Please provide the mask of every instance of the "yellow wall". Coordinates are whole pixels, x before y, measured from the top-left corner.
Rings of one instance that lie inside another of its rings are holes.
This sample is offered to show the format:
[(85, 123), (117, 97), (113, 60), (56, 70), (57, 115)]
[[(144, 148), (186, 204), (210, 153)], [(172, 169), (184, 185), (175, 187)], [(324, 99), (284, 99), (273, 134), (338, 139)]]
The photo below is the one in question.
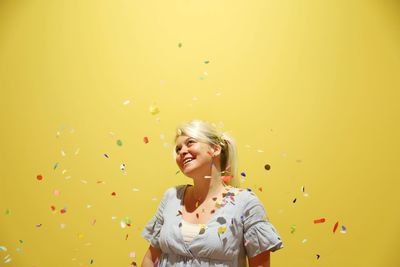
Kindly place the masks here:
[[(242, 186), (254, 189), (264, 203), (270, 218), (285, 242), (285, 248), (272, 254), (272, 266), (400, 266), (399, 247), (399, 136), (400, 6), (397, 1), (292, 1), (206, 1), (184, 0), (162, 1), (21, 1), (3, 0), (0, 4), (0, 105), (1, 112), (0, 247), (0, 265), (48, 267), (53, 266), (129, 266), (134, 260), (139, 264), (149, 244), (139, 236), (143, 227), (153, 214), (165, 189), (170, 186), (191, 181), (177, 171), (171, 152), (175, 125), (197, 117), (213, 122), (236, 138), (239, 151), (239, 170), (248, 176)], [(122, 228), (120, 223), (126, 216), (132, 221), (131, 227)], [(161, 111), (153, 116), (148, 109), (154, 102)], [(324, 224), (314, 224), (313, 219), (327, 218)], [(335, 234), (331, 231), (338, 220), (340, 226)], [(119, 169), (122, 163), (126, 164), (126, 175)], [(271, 171), (264, 170), (264, 164), (271, 164)], [(339, 233), (343, 224), (347, 229), (347, 233)], [(145, 135), (150, 139), (148, 145), (143, 142)], [(123, 141), (122, 147), (115, 144), (118, 139)], [(300, 191), (303, 185), (308, 198)]]

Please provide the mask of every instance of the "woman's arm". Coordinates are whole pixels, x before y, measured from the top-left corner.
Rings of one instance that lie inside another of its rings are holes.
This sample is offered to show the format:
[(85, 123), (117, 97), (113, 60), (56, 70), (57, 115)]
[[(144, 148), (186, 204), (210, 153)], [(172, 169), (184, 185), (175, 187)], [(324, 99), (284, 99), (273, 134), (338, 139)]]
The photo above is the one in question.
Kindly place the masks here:
[(270, 267), (270, 251), (265, 251), (251, 258), (248, 258), (249, 267)]
[(141, 267), (154, 267), (157, 262), (158, 261), (161, 254), (161, 251), (157, 248), (153, 247), (150, 245), (144, 257), (142, 262)]

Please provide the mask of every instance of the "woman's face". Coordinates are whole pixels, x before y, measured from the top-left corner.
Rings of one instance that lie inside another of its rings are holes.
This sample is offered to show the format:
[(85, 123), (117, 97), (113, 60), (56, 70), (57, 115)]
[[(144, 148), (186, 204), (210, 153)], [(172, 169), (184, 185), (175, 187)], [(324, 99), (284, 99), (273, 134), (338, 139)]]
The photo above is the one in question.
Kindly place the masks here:
[(198, 141), (197, 139), (188, 136), (182, 135), (177, 138), (175, 150), (176, 154), (176, 162), (181, 171), (187, 176), (192, 177), (202, 172), (206, 172), (211, 169), (211, 165), (213, 160), (212, 155), (213, 151), (210, 145), (206, 143)]

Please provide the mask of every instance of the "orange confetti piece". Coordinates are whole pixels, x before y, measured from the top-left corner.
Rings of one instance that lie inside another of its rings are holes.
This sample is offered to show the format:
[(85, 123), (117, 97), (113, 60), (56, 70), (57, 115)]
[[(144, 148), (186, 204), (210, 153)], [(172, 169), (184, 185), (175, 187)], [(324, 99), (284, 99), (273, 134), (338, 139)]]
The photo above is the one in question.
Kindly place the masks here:
[(335, 233), (338, 227), (339, 223), (338, 221), (337, 221), (334, 226), (333, 231), (333, 233)]
[(323, 223), (326, 221), (325, 218), (322, 218), (314, 220), (314, 224)]
[(43, 178), (43, 176), (41, 175), (37, 175), (36, 179), (37, 177), (37, 180), (41, 181)]
[(229, 180), (233, 179), (233, 176), (221, 176), (221, 178), (225, 183), (231, 181)]
[(66, 209), (64, 208), (60, 210), (61, 215), (62, 214), (66, 213)]
[(53, 211), (57, 210), (56, 209), (56, 208), (53, 204), (51, 207), (52, 212)]
[(261, 192), (264, 190), (262, 189), (264, 188), (260, 187), (257, 189)]
[(143, 138), (144, 143), (146, 144), (150, 141), (149, 140), (147, 136)]
[(116, 196), (116, 192), (112, 192), (111, 194), (112, 196)]

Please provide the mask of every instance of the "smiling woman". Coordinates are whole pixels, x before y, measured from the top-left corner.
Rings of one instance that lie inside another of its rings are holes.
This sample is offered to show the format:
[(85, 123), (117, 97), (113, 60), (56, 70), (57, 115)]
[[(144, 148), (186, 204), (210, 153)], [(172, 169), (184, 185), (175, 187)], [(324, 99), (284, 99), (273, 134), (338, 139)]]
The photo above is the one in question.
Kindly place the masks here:
[(250, 266), (270, 266), (270, 251), (274, 251), (283, 247), (282, 241), (275, 227), (270, 223), (263, 205), (255, 194), (249, 189), (242, 189), (237, 187), (237, 166), (236, 145), (232, 138), (226, 134), (219, 133), (209, 122), (195, 120), (177, 127), (175, 142), (175, 156), (176, 162), (183, 174), (193, 180), (193, 185), (188, 184), (171, 187), (166, 191), (154, 217), (149, 221), (142, 233), (143, 237), (150, 242), (150, 246), (144, 257), (142, 266), (246, 266), (246, 257)]

